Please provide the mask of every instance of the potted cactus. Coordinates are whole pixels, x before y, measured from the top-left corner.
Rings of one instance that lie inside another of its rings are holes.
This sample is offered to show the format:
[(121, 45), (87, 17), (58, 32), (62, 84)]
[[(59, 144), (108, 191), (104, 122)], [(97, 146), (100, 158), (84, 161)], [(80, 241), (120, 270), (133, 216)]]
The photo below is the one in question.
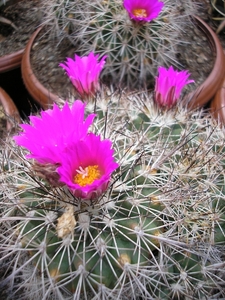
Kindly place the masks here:
[(180, 97), (181, 89), (191, 82), (188, 71), (177, 72), (172, 67), (168, 69), (159, 69), (154, 94), (140, 93), (111, 93), (84, 74), (82, 84), (89, 87), (84, 94), (90, 98), (86, 104), (78, 100), (60, 105), (54, 104), (52, 108), (41, 112), (41, 116), (30, 116), (30, 124), (21, 124), (23, 131), (16, 135), (13, 142), (1, 150), (1, 178), (2, 186), (0, 206), (1, 218), (1, 258), (7, 271), (0, 284), (14, 300), (18, 295), (23, 299), (137, 299), (224, 299), (225, 272), (224, 267), (225, 220), (224, 207), (224, 171), (225, 135), (210, 117), (199, 110), (190, 112)]
[[(46, 27), (42, 29), (46, 35), (50, 33), (57, 37), (56, 43), (67, 38), (74, 46), (78, 55), (84, 56), (93, 51), (102, 57), (107, 56), (106, 64), (101, 76), (108, 84), (132, 89), (137, 88), (152, 88), (158, 65), (166, 66), (173, 65), (180, 67), (179, 62), (176, 57), (176, 45), (186, 42), (180, 40), (179, 35), (184, 29), (185, 25), (195, 22), (209, 40), (209, 44), (212, 45), (212, 56), (216, 56), (211, 73), (204, 83), (199, 86), (191, 103), (192, 107), (203, 106), (211, 99), (220, 85), (223, 76), (225, 72), (225, 62), (222, 47), (215, 33), (199, 18), (194, 16), (196, 9), (192, 1), (181, 2), (175, 0), (171, 6), (171, 1), (144, 1), (131, 0), (127, 1), (115, 0), (110, 2), (104, 1), (60, 1), (53, 0), (46, 3), (45, 8)], [(28, 44), (23, 58), (22, 67), (23, 79), (30, 93), (43, 107), (47, 107), (53, 102), (57, 102), (60, 96), (49, 90), (50, 84), (43, 86), (41, 79), (37, 77), (30, 61), (32, 46), (37, 43), (37, 37), (41, 29), (39, 29), (34, 35)], [(65, 99), (69, 97), (68, 93)]]

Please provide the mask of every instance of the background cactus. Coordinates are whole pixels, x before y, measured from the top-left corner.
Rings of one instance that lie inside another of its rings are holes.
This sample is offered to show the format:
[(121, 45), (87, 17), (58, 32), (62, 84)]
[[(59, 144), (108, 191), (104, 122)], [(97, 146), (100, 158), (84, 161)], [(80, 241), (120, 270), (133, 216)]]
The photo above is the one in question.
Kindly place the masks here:
[(211, 7), (211, 11), (210, 12), (213, 16), (213, 20), (219, 21), (220, 23), (216, 31), (217, 35), (218, 34), (224, 29), (225, 25), (225, 4), (224, 0), (210, 0)]
[(154, 104), (150, 96), (146, 94), (130, 95), (105, 93), (94, 103), (89, 103), (86, 108), (89, 113), (95, 111), (97, 115), (93, 130), (112, 141), (120, 168), (115, 172), (107, 191), (98, 199), (91, 201), (76, 199), (66, 187), (53, 187), (34, 171), (32, 162), (24, 158), (26, 151), (9, 141), (1, 151), (1, 199), (0, 204), (1, 220), (1, 261), (6, 271), (0, 286), (8, 289), (8, 299), (16, 299), (106, 299), (224, 299), (225, 269), (224, 249), (225, 239), (225, 187), (224, 183), (225, 139), (224, 131), (217, 127), (211, 118), (200, 112), (189, 112), (180, 106), (168, 111), (161, 111)]
[(106, 80), (110, 80), (111, 84), (126, 86), (130, 88), (151, 86), (156, 75), (156, 69), (160, 64), (164, 66), (174, 65), (178, 67), (179, 63), (176, 58), (176, 47), (181, 41), (179, 34), (190, 21), (187, 16), (196, 12), (196, 8), (193, 1), (189, 1), (165, 0), (163, 8), (159, 16), (150, 22), (140, 23), (132, 21), (123, 5), (123, 0), (101, 1), (102, 0), (87, 1), (83, 0), (75, 1), (77, 0), (64, 1), (52, 0), (47, 2), (44, 7), (44, 11), (46, 22), (50, 27), (49, 31), (55, 35), (60, 39), (67, 37), (76, 47), (76, 53), (80, 55), (87, 55), (92, 51), (97, 54), (108, 56), (106, 64), (101, 76)]

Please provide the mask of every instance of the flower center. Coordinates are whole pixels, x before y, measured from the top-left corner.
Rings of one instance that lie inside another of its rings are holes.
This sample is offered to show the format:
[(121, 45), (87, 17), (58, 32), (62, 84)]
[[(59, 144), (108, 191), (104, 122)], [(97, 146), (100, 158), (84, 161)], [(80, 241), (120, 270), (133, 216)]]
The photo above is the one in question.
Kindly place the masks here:
[(147, 13), (146, 9), (139, 8), (141, 9), (134, 9), (133, 11), (133, 15), (136, 17), (142, 17), (146, 18), (147, 17)]
[(74, 177), (74, 183), (75, 183), (81, 186), (85, 186), (93, 183), (95, 181), (93, 180), (99, 179), (101, 175), (98, 165), (94, 165), (92, 166), (88, 166), (84, 169), (80, 166), (78, 170), (76, 170), (77, 174)]

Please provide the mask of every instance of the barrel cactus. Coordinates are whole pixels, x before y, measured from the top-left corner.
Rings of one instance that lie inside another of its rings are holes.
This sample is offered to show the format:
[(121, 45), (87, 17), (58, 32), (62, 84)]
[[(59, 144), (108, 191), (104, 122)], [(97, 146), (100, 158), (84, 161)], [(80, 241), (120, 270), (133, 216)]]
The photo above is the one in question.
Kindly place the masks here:
[[(157, 105), (150, 94), (111, 93), (102, 89), (102, 93), (96, 96), (96, 101), (84, 105), (77, 101), (70, 106), (66, 102), (60, 110), (56, 104), (53, 109), (41, 113), (41, 117), (30, 117), (31, 125), (22, 125), (24, 132), (15, 137), (16, 142), (26, 147), (29, 151), (9, 140), (1, 148), (1, 187), (0, 216), (1, 228), (0, 243), (3, 278), (0, 285), (2, 290), (6, 290), (8, 299), (106, 299), (224, 299), (225, 269), (224, 247), (225, 243), (225, 180), (224, 175), (225, 153), (225, 134), (206, 113), (198, 111), (189, 112), (181, 101), (169, 109)], [(77, 155), (75, 160), (84, 159), (87, 163), (75, 168), (71, 183), (70, 178), (73, 161), (70, 155)], [(72, 153), (69, 144), (70, 139), (75, 140)], [(92, 141), (86, 149), (86, 139)], [(44, 119), (50, 126), (43, 127)], [(93, 177), (94, 182), (85, 182)], [(84, 109), (87, 116), (84, 120)], [(75, 110), (79, 110), (79, 116)]]
[(77, 54), (83, 56), (93, 51), (101, 56), (107, 55), (107, 61), (101, 77), (112, 84), (134, 88), (151, 86), (159, 64), (167, 66), (172, 64), (178, 66), (179, 64), (176, 58), (176, 47), (181, 41), (179, 35), (189, 21), (188, 16), (196, 12), (196, 8), (193, 1), (188, 1), (166, 0), (162, 1), (154, 0), (147, 1), (131, 0), (113, 0), (109, 1), (97, 0), (92, 1), (78, 0), (50, 0), (44, 6), (46, 23), (50, 26), (49, 31), (58, 37), (60, 40), (67, 37), (75, 47)]

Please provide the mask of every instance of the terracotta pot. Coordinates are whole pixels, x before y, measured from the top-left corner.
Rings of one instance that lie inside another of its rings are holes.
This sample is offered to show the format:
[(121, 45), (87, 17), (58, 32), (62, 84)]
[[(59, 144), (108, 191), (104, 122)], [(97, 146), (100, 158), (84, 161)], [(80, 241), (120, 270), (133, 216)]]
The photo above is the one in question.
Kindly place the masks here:
[[(222, 124), (225, 124), (225, 75), (224, 75), (222, 83), (216, 94), (211, 102), (211, 107), (210, 105), (211, 112), (216, 119)], [(225, 56), (225, 49), (224, 51), (224, 58)]]
[(30, 58), (30, 54), (32, 46), (36, 37), (42, 28), (43, 27), (39, 27), (34, 33), (31, 37), (25, 49), (25, 51), (22, 60), (21, 68), (23, 81), (28, 91), (33, 98), (35, 100), (45, 109), (49, 108), (50, 107), (52, 103), (56, 102), (59, 98), (57, 95), (53, 94), (42, 85), (33, 72), (31, 65)]
[(191, 93), (188, 97), (190, 98), (192, 95), (192, 98), (189, 103), (189, 107), (192, 108), (201, 107), (207, 104), (212, 98), (220, 87), (224, 78), (225, 74), (225, 58), (222, 46), (215, 32), (202, 20), (195, 15), (193, 19), (196, 24), (202, 31), (208, 39), (210, 46), (216, 57), (213, 68), (211, 72), (204, 82), (198, 87), (194, 93)]
[(6, 55), (0, 57), (0, 73), (6, 72), (16, 68), (20, 66), (21, 64), (22, 59), (23, 55), (24, 49), (17, 51), (13, 53)]
[[(223, 50), (220, 42), (217, 36), (209, 26), (202, 20), (198, 16), (193, 16), (193, 20), (196, 24), (202, 31), (208, 39), (213, 52), (215, 52), (216, 56), (215, 62), (212, 71), (203, 84), (194, 92), (188, 95), (189, 107), (192, 109), (197, 107), (201, 107), (208, 103), (215, 94), (220, 86), (225, 73), (225, 58), (223, 54)], [(29, 41), (25, 49), (24, 55), (22, 61), (22, 73), (23, 79), (28, 91), (35, 100), (45, 109), (49, 107), (53, 102), (57, 102), (59, 98), (58, 96), (53, 94), (44, 87), (39, 81), (32, 71), (32, 67), (30, 61), (30, 52), (35, 39), (42, 28), (41, 26), (33, 35)]]
[(21, 122), (21, 121), (18, 109), (17, 108), (10, 96), (5, 92), (5, 90), (0, 87), (0, 102), (2, 105), (5, 113), (7, 117), (7, 130), (11, 130), (15, 125), (16, 124)]

